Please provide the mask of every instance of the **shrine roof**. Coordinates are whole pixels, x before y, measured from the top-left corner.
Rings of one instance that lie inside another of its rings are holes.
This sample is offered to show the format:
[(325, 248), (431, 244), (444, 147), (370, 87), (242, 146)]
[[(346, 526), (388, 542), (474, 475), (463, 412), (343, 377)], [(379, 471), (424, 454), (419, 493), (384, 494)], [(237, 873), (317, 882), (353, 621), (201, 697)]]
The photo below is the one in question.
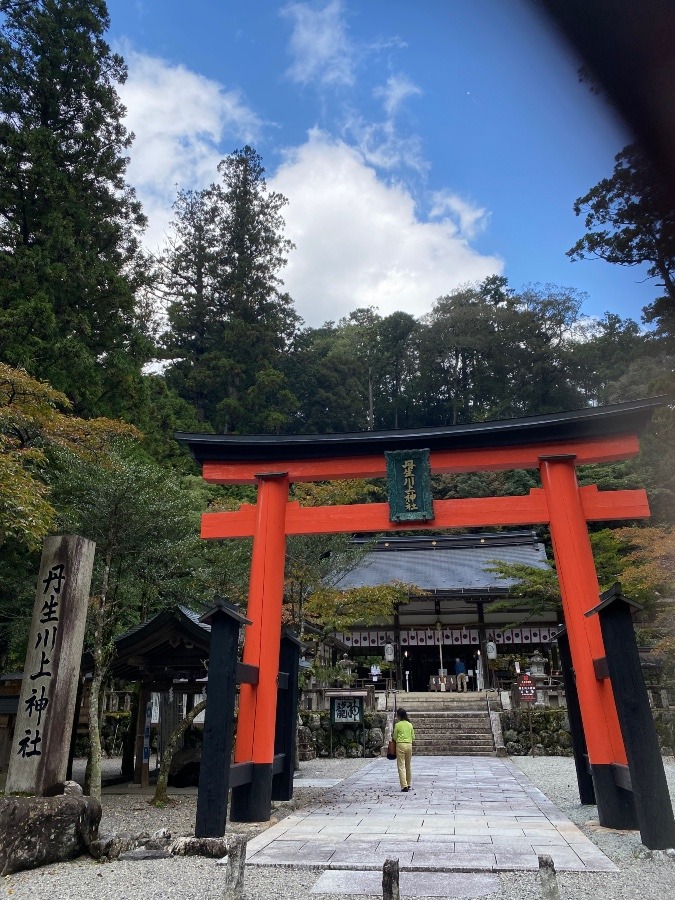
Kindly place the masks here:
[(655, 409), (662, 403), (662, 398), (649, 398), (620, 404), (526, 417), (438, 427), (384, 431), (320, 434), (278, 435), (239, 435), (175, 433), (176, 440), (187, 445), (192, 456), (198, 464), (210, 461), (275, 461), (330, 458), (380, 454), (387, 450), (404, 450), (419, 449), (441, 450), (490, 448), (641, 433), (649, 422)]
[(545, 547), (532, 531), (519, 531), (465, 535), (381, 538), (356, 565), (332, 586), (344, 590), (356, 587), (373, 587), (399, 581), (433, 593), (504, 596), (515, 582), (487, 569), (495, 560), (511, 564), (516, 563), (542, 569), (549, 568)]

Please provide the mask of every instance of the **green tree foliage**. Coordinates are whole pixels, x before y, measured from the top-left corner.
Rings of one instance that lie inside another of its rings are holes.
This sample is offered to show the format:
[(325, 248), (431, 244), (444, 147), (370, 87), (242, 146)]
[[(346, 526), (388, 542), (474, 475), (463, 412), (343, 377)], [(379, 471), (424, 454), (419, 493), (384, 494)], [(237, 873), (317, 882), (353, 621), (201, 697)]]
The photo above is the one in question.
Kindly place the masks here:
[(145, 281), (145, 271), (137, 240), (145, 222), (132, 190), (125, 185), (126, 153), (131, 140), (122, 123), (124, 111), (115, 88), (127, 78), (124, 62), (102, 39), (109, 22), (104, 0), (0, 0), (0, 199), (0, 358), (11, 365), (21, 366), (68, 395), (79, 413), (117, 415), (125, 411), (125, 399), (150, 351), (136, 308), (136, 291)]
[[(617, 581), (621, 582), (624, 594), (650, 609), (654, 607), (662, 594), (669, 595), (675, 585), (675, 536), (672, 528), (642, 526), (613, 529), (605, 528), (591, 533), (590, 538), (600, 589), (604, 591)], [(533, 617), (548, 612), (561, 613), (561, 595), (554, 563), (547, 569), (495, 561), (486, 568), (513, 582), (509, 599), (492, 603), (487, 610), (493, 612), (525, 607)]]
[[(113, 651), (113, 640), (116, 635), (166, 607), (180, 602), (193, 605), (212, 596), (214, 591), (223, 588), (223, 570), (233, 579), (233, 562), (241, 547), (228, 557), (231, 542), (209, 545), (199, 539), (199, 517), (203, 508), (204, 490), (191, 479), (183, 482), (156, 464), (140, 460), (126, 447), (95, 462), (61, 455), (55, 470), (53, 493), (59, 509), (58, 523), (61, 528), (74, 531), (97, 542), (95, 570), (88, 615), (87, 643), (94, 661), (90, 709), (97, 709), (97, 700), (105, 680)], [(92, 793), (100, 792), (100, 769), (96, 757), (100, 757), (99, 723), (96, 716), (90, 716), (90, 739), (92, 750)]]
[(645, 308), (645, 319), (657, 322), (660, 332), (672, 336), (675, 329), (675, 212), (667, 186), (649, 161), (636, 145), (628, 145), (616, 157), (616, 162), (612, 176), (602, 180), (573, 204), (576, 215), (584, 215), (587, 232), (567, 253), (573, 259), (600, 258), (612, 263), (629, 266), (647, 264), (649, 274), (665, 292)]
[(13, 538), (29, 549), (37, 549), (54, 524), (55, 513), (48, 484), (44, 477), (50, 449), (59, 448), (67, 450), (81, 458), (92, 458), (103, 450), (110, 441), (123, 436), (137, 437), (138, 433), (133, 427), (103, 418), (84, 420), (69, 413), (71, 405), (67, 397), (46, 383), (34, 379), (24, 371), (0, 363), (0, 547), (7, 538)]
[(169, 385), (196, 408), (199, 419), (218, 432), (275, 432), (281, 430), (294, 412), (297, 403), (286, 382), (282, 362), (293, 341), (299, 321), (288, 294), (282, 293), (279, 274), (293, 245), (283, 235), (282, 210), (287, 201), (282, 195), (267, 191), (261, 159), (253, 149), (247, 146), (224, 159), (218, 167), (223, 181), (199, 192), (180, 192), (174, 208), (175, 216), (170, 244), (161, 261), (162, 280), (169, 299), (168, 314), (170, 328), (165, 341), (167, 353), (175, 360), (166, 372)]

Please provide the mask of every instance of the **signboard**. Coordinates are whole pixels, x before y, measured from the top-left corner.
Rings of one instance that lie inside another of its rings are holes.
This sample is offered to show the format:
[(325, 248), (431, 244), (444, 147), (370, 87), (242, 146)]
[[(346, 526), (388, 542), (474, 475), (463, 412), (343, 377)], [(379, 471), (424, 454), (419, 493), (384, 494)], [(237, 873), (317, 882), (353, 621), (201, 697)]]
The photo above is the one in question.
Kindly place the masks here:
[(331, 724), (361, 724), (363, 721), (363, 697), (330, 697)]
[(531, 703), (536, 701), (536, 685), (530, 676), (526, 674), (521, 674), (518, 680), (518, 688), (521, 702)]
[(429, 456), (429, 449), (404, 451), (385, 451), (388, 493), (390, 512), (389, 517), (391, 522), (420, 521), (428, 521), (434, 519)]
[(71, 725), (74, 715), (95, 547), (93, 542), (78, 536), (47, 537), (44, 542), (15, 730), (6, 785), (6, 793), (40, 794), (57, 783), (65, 781), (69, 754)]

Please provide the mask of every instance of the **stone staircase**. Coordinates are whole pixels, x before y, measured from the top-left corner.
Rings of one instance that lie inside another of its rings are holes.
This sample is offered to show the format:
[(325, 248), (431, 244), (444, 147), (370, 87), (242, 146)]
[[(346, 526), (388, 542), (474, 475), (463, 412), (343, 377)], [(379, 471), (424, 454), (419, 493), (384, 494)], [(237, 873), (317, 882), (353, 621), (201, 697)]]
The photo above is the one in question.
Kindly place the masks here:
[(414, 754), (420, 756), (495, 756), (495, 746), (484, 692), (450, 693), (416, 693), (398, 694), (398, 705), (405, 708), (415, 729)]

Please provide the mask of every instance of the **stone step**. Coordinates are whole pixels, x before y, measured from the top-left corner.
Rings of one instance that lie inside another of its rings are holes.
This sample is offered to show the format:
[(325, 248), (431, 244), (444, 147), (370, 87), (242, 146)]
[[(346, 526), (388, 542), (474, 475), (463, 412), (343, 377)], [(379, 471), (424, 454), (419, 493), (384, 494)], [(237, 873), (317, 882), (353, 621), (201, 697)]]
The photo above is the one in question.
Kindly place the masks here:
[(437, 722), (447, 722), (480, 721), (488, 718), (486, 711), (470, 711), (472, 712), (448, 713), (439, 713), (419, 712), (415, 714), (410, 713), (409, 718), (414, 721)]
[(481, 733), (465, 733), (461, 734), (455, 733), (443, 733), (429, 734), (431, 733), (416, 734), (416, 743), (423, 742), (467, 743), (478, 743), (487, 741), (489, 742), (493, 740), (492, 734), (487, 732)]
[(439, 704), (425, 704), (407, 705), (404, 707), (408, 713), (445, 712), (454, 712), (461, 713), (467, 711), (486, 711), (488, 706), (484, 703), (470, 703), (447, 704), (437, 703)]
[(423, 728), (415, 724), (415, 734), (418, 738), (430, 736), (439, 737), (445, 735), (458, 737), (464, 734), (468, 735), (471, 734), (479, 736), (482, 735), (492, 735), (492, 729), (488, 726), (483, 726), (477, 725), (470, 728)]
[(416, 740), (414, 744), (414, 748), (419, 749), (423, 748), (427, 749), (434, 748), (463, 748), (470, 751), (471, 748), (494, 749), (494, 744), (491, 738), (478, 741), (450, 741)]
[(470, 750), (472, 751), (448, 749), (439, 749), (432, 751), (417, 751), (417, 755), (429, 757), (438, 756), (457, 756), (470, 757), (474, 756), (481, 757), (492, 757), (496, 756), (495, 750)]

